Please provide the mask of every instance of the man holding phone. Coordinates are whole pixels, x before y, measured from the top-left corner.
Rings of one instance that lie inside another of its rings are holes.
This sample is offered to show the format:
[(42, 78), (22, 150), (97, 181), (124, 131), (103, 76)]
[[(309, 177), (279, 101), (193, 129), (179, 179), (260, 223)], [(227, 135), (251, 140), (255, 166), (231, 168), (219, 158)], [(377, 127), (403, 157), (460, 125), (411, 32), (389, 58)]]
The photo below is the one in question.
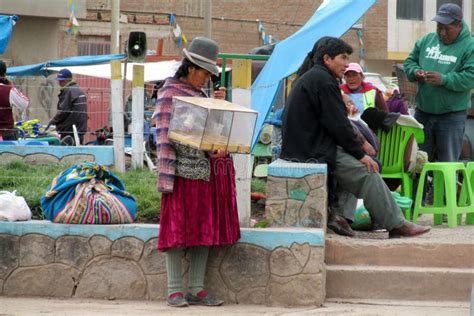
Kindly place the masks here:
[(426, 35), (417, 41), (412, 51), (404, 63), (404, 69), (408, 79), (417, 82), (416, 107), (415, 118), (424, 126), (425, 142), (420, 145), (420, 149), (427, 152), (429, 161), (438, 161), (443, 162), (458, 161), (461, 153), (467, 114), (467, 110), (471, 104), (471, 91), (474, 87), (474, 41), (467, 25), (463, 20), (463, 11), (457, 4), (448, 3), (440, 6), (437, 14), (432, 20), (437, 22), (437, 31)]

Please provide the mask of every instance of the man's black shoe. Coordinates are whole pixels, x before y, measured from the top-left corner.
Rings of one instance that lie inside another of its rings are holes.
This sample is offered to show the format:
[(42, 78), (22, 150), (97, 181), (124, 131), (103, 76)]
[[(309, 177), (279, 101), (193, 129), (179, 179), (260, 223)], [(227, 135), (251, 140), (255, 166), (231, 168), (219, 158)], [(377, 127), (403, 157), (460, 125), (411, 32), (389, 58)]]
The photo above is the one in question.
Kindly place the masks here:
[(352, 237), (355, 235), (354, 232), (345, 218), (341, 216), (333, 214), (332, 213), (329, 217), (327, 227), (333, 231), (337, 234), (345, 236)]
[(429, 232), (430, 231), (430, 227), (414, 224), (408, 221), (406, 221), (400, 227), (396, 228), (395, 228), (389, 231), (389, 238), (414, 237), (425, 233)]

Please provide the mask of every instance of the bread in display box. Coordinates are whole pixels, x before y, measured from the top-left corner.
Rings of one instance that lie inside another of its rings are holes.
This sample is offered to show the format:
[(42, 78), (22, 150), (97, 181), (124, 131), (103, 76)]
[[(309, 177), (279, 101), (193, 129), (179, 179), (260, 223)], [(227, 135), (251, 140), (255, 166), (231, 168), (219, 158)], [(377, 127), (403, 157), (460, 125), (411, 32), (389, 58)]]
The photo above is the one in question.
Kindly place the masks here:
[(254, 134), (255, 126), (258, 112), (242, 106), (223, 100), (210, 98), (188, 97), (173, 97), (173, 107), (169, 129), (168, 137), (172, 141), (183, 144), (205, 151), (224, 150), (231, 153), (250, 153), (252, 139)]

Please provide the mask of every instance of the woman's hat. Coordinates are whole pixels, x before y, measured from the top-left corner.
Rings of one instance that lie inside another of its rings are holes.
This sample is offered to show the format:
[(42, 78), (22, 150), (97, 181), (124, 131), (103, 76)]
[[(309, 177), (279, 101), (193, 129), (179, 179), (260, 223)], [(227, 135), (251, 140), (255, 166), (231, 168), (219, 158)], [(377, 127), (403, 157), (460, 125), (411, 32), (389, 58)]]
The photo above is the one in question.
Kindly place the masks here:
[(219, 71), (216, 64), (217, 57), (219, 50), (218, 44), (214, 41), (210, 39), (203, 37), (195, 37), (192, 41), (187, 49), (183, 49), (183, 53), (184, 57), (194, 64), (202, 68), (207, 70), (214, 75), (218, 75)]
[(358, 73), (363, 74), (363, 70), (361, 66), (357, 63), (349, 63), (348, 68), (347, 67), (344, 73), (346, 73), (350, 71), (353, 71)]

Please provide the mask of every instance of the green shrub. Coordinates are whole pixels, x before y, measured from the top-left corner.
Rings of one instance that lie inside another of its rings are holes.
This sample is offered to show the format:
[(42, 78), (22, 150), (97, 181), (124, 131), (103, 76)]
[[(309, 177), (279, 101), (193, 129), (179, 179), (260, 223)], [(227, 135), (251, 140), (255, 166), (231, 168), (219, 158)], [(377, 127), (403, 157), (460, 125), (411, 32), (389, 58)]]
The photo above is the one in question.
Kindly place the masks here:
[(267, 220), (266, 219), (262, 219), (256, 223), (254, 227), (257, 228), (265, 228), (269, 226), (269, 224)]
[(251, 192), (257, 192), (266, 193), (266, 182), (263, 180), (256, 178), (252, 178), (251, 183)]

